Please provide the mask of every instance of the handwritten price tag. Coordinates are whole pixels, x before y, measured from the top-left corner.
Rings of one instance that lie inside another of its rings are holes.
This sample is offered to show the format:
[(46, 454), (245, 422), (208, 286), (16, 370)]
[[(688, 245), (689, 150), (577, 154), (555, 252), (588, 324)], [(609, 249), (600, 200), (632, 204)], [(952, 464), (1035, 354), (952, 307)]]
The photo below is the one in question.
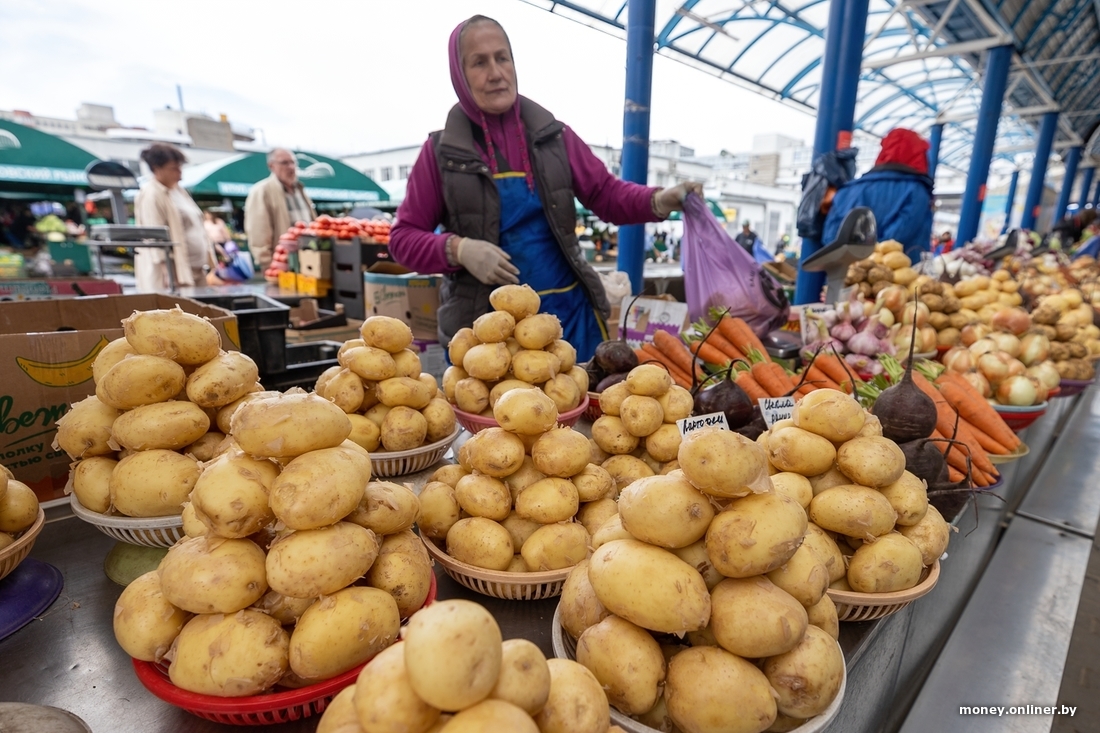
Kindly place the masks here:
[(701, 429), (711, 427), (718, 427), (725, 430), (730, 429), (724, 412), (719, 412), (677, 420), (677, 424), (682, 438), (689, 433)]
[(794, 397), (789, 397), (767, 398), (760, 398), (758, 401), (764, 421), (769, 429), (778, 421), (791, 418), (795, 402)]

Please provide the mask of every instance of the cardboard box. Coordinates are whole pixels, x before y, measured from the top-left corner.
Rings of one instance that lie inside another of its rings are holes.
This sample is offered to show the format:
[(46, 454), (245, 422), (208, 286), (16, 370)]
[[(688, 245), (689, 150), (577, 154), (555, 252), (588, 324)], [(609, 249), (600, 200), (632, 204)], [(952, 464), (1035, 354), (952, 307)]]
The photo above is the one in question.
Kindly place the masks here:
[(437, 339), (437, 313), (439, 305), (439, 292), (442, 276), (411, 273), (397, 265), (379, 262), (364, 274), (365, 306), (367, 316), (384, 315), (400, 319), (411, 327), (414, 338), (431, 341)]
[(360, 338), (360, 331), (363, 321), (348, 318), (346, 326), (327, 328), (300, 330), (291, 328), (286, 330), (286, 340), (287, 344), (320, 341), (330, 341), (343, 342), (348, 340)]
[(296, 274), (296, 289), (298, 293), (317, 298), (322, 298), (326, 296), (331, 288), (331, 281), (326, 279), (321, 279), (301, 274)]
[(209, 318), (221, 333), (224, 350), (240, 350), (236, 318), (230, 311), (181, 297), (147, 294), (22, 302), (0, 302), (0, 352), (5, 358), (0, 361), (0, 461), (12, 471), (17, 479), (34, 489), (41, 502), (63, 498), (71, 461), (64, 452), (53, 448), (57, 420), (75, 403), (95, 393), (91, 367), (96, 355), (112, 340), (124, 336), (120, 321), (136, 310), (167, 309), (179, 304), (186, 312)]
[(624, 338), (632, 348), (639, 348), (643, 342), (653, 342), (653, 336), (658, 329), (666, 331), (678, 337), (690, 324), (687, 304), (658, 298), (639, 298), (631, 305), (632, 296), (627, 296), (621, 303), (621, 310), (629, 309), (616, 330), (620, 338)]
[(75, 278), (4, 280), (0, 280), (0, 301), (15, 300), (41, 300), (100, 295), (115, 295), (123, 293), (122, 286), (115, 281), (91, 277), (86, 278), (74, 277)]
[(410, 348), (418, 352), (421, 362), (421, 371), (432, 375), (438, 382), (442, 381), (444, 371), (448, 366), (445, 349), (435, 340), (414, 339)]
[(285, 290), (291, 292), (297, 292), (297, 274), (291, 271), (285, 271), (278, 274), (278, 285), (281, 290)]
[(298, 253), (300, 266), (299, 272), (303, 275), (324, 280), (331, 279), (332, 269), (332, 253), (329, 252), (305, 250)]

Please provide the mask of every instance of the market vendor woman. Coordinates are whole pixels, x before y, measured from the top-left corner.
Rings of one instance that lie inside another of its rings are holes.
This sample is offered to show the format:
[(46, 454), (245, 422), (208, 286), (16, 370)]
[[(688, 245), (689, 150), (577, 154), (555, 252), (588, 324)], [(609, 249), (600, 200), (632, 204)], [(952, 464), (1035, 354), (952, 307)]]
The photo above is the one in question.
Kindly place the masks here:
[(490, 310), (489, 293), (502, 283), (527, 283), (542, 297), (541, 311), (556, 314), (562, 322), (565, 339), (576, 347), (579, 360), (589, 359), (598, 344), (607, 338), (605, 321), (611, 310), (599, 277), (583, 258), (576, 235), (574, 197), (606, 222), (625, 224), (659, 221), (680, 208), (689, 189), (701, 193), (701, 184), (682, 184), (661, 190), (615, 179), (571, 129), (538, 105), (518, 95), (511, 45), (501, 25), (487, 17), (475, 16), (459, 25), (451, 35), (449, 50), (451, 80), (460, 102), (449, 113), (444, 130), (429, 136), (410, 175), (389, 244), (393, 258), (406, 267), (424, 273), (445, 272), (438, 312), (440, 341), (446, 345), (457, 331)]

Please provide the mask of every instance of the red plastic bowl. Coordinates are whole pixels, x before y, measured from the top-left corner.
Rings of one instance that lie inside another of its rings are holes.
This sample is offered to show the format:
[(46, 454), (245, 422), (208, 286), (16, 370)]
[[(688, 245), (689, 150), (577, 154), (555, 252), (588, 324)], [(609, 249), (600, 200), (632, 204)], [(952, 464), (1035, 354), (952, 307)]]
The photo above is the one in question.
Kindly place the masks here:
[[(321, 714), (334, 696), (355, 682), (365, 663), (327, 680), (301, 688), (244, 697), (220, 697), (190, 692), (177, 687), (169, 680), (167, 666), (133, 659), (132, 663), (139, 681), (155, 696), (198, 717), (225, 724), (247, 726), (271, 725), (289, 722)], [(437, 598), (437, 581), (433, 571), (429, 591), (424, 606), (431, 605)]]
[[(499, 423), (493, 418), (465, 412), (452, 405), (458, 423), (470, 433), (476, 433), (491, 427), (499, 427)], [(559, 425), (570, 427), (574, 426), (589, 407), (590, 397), (586, 394), (579, 406), (564, 413), (560, 413), (558, 419)]]
[(601, 398), (599, 393), (589, 391), (588, 394), (589, 402), (588, 407), (584, 413), (584, 417), (591, 422), (594, 422), (603, 415), (599, 400)]

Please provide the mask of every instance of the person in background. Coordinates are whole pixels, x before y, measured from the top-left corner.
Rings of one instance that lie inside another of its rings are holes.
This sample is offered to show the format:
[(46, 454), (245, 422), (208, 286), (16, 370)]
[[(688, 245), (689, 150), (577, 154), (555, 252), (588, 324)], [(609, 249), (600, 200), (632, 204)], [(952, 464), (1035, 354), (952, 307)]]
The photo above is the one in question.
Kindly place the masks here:
[(931, 250), (933, 207), (933, 181), (928, 175), (927, 142), (911, 129), (895, 128), (883, 138), (881, 150), (874, 167), (862, 176), (847, 183), (837, 190), (823, 228), (822, 242), (828, 244), (835, 241), (843, 220), (854, 207), (869, 207), (875, 215), (878, 241), (896, 240), (902, 244), (906, 255), (916, 264), (921, 260), (922, 254)]
[(933, 248), (933, 254), (938, 256), (952, 251), (955, 243), (950, 231), (945, 231), (940, 236)]
[(247, 196), (244, 213), (244, 228), (257, 270), (262, 272), (268, 268), (279, 238), (296, 221), (308, 222), (315, 218), (315, 209), (298, 178), (297, 162), (293, 152), (283, 148), (276, 148), (267, 154), (267, 165), (272, 174), (254, 185)]
[(735, 237), (735, 241), (750, 254), (753, 254), (756, 241), (760, 238), (751, 228), (751, 224), (749, 220), (744, 220), (742, 226), (742, 231)]
[(444, 273), (438, 313), (440, 343), (447, 345), (456, 332), (490, 310), (489, 295), (499, 285), (524, 282), (541, 294), (541, 311), (556, 315), (562, 323), (565, 339), (576, 348), (578, 361), (586, 361), (605, 338), (610, 306), (600, 278), (582, 256), (576, 235), (574, 197), (605, 222), (624, 224), (661, 221), (680, 208), (688, 191), (701, 191), (701, 184), (682, 184), (661, 190), (616, 179), (573, 131), (540, 106), (518, 94), (512, 47), (500, 23), (483, 16), (475, 16), (455, 27), (449, 42), (450, 76), (459, 101), (449, 112), (444, 130), (428, 137), (412, 170), (391, 236), (390, 249), (394, 261), (420, 273)]
[(225, 221), (216, 215), (211, 211), (204, 211), (204, 228), (208, 238), (216, 247), (224, 245), (231, 238), (231, 234)]
[[(157, 142), (142, 152), (140, 156), (152, 172), (152, 177), (143, 183), (134, 203), (135, 222), (139, 226), (167, 226), (170, 237), (175, 246), (171, 251), (177, 286), (186, 287), (202, 284), (217, 284), (221, 282), (214, 273), (216, 265), (213, 248), (205, 234), (202, 212), (187, 192), (178, 185), (182, 177), (182, 164), (186, 162), (184, 154), (175, 146)], [(166, 292), (169, 287), (166, 249), (136, 248), (134, 265), (137, 291), (142, 292)]]
[(1098, 219), (1098, 212), (1092, 208), (1086, 208), (1066, 217), (1053, 226), (1051, 233), (1047, 236), (1047, 240), (1057, 239), (1060, 243), (1062, 249), (1067, 251), (1080, 241), (1089, 228)]

